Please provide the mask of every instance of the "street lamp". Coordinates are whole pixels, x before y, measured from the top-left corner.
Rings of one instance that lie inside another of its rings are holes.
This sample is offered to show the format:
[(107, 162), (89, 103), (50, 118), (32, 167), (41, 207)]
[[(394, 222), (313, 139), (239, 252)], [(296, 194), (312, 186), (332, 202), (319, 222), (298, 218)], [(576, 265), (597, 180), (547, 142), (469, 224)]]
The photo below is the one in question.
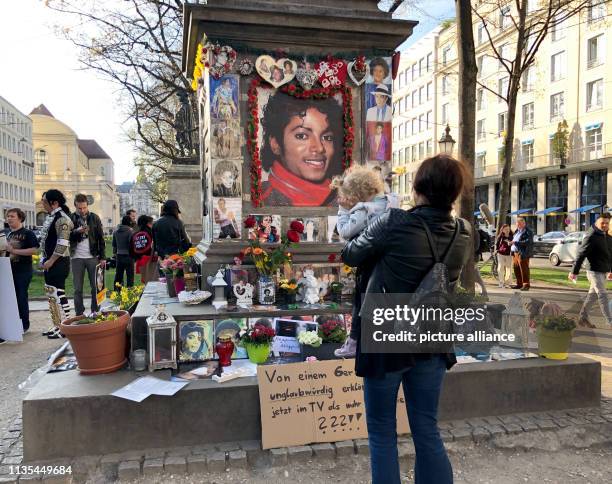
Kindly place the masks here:
[(450, 128), (448, 124), (445, 129), (445, 133), (442, 136), (438, 142), (439, 143), (440, 153), (450, 155), (452, 155), (455, 143), (455, 141), (450, 134)]

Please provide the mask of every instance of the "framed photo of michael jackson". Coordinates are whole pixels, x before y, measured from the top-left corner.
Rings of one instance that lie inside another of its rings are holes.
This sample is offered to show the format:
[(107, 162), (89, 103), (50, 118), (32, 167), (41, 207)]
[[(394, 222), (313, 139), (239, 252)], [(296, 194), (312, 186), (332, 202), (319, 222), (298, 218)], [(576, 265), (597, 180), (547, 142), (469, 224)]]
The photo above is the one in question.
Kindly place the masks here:
[(332, 206), (336, 204), (336, 194), (329, 187), (332, 178), (343, 171), (343, 130), (344, 114), (341, 93), (327, 98), (301, 99), (274, 89), (259, 87), (257, 91), (258, 109), (257, 113), (260, 124), (257, 141), (262, 167), (262, 181), (261, 200), (265, 206)]

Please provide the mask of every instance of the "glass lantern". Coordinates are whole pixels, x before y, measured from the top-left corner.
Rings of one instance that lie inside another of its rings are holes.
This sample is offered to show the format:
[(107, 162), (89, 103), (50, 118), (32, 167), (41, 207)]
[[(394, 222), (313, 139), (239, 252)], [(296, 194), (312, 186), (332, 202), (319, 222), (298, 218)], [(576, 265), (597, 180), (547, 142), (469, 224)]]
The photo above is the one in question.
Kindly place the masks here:
[(177, 325), (176, 320), (170, 315), (166, 313), (164, 305), (158, 305), (154, 314), (147, 319), (148, 337), (149, 371), (166, 368), (177, 369), (176, 347), (177, 341), (176, 335)]
[(502, 334), (515, 334), (515, 342), (509, 341), (503, 344), (505, 345), (523, 349), (527, 349), (529, 342), (529, 331), (528, 312), (525, 310), (520, 293), (515, 292), (509, 301), (507, 307), (502, 313)]

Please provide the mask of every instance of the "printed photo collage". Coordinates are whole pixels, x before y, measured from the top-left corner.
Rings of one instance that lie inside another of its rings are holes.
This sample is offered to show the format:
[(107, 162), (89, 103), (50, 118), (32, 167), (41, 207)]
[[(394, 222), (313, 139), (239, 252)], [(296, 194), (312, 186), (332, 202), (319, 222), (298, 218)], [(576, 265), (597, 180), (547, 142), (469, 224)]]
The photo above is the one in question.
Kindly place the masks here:
[(178, 326), (179, 343), (178, 358), (180, 364), (209, 362), (200, 372), (196, 372), (187, 379), (202, 377), (211, 377), (216, 368), (218, 358), (214, 348), (218, 337), (229, 336), (233, 338), (235, 349), (231, 360), (248, 359), (245, 348), (239, 346), (237, 336), (241, 332), (258, 324), (262, 324), (275, 329), (276, 335), (272, 345), (272, 351), (277, 356), (283, 356), (300, 353), (298, 339), (299, 334), (304, 331), (317, 331), (318, 325), (333, 320), (339, 321), (349, 333), (352, 318), (350, 314), (327, 314), (329, 315), (299, 316), (276, 318), (263, 317), (255, 318), (238, 318), (218, 320), (207, 320), (179, 321)]

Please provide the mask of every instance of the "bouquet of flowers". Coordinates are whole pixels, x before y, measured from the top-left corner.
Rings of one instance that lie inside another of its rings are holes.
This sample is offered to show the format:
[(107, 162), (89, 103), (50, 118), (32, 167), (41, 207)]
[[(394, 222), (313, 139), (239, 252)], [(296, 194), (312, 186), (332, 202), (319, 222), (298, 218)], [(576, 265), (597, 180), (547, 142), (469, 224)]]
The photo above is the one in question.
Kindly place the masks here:
[(314, 347), (319, 347), (323, 342), (322, 338), (318, 335), (317, 331), (305, 331), (300, 333), (298, 337), (298, 341), (300, 344), (307, 345)]
[(121, 310), (127, 310), (137, 304), (141, 296), (144, 289), (144, 285), (129, 287), (125, 287), (118, 283), (117, 283), (114, 291), (109, 292), (109, 300)]
[(275, 335), (275, 331), (271, 327), (260, 324), (256, 324), (251, 328), (250, 328), (242, 335), (240, 339), (241, 345), (270, 345)]
[(344, 326), (340, 320), (335, 319), (331, 319), (319, 325), (318, 330), (318, 336), (321, 337), (323, 343), (342, 343), (346, 340), (347, 332)]
[(184, 269), (190, 271), (188, 272), (193, 272), (192, 268), (194, 264), (194, 257), (198, 250), (194, 247), (192, 247), (185, 252), (179, 255), (183, 258)]
[(160, 265), (165, 275), (170, 277), (174, 276), (181, 277), (185, 268), (185, 260), (183, 256), (178, 254), (172, 254), (163, 260)]
[(296, 279), (281, 279), (279, 282), (279, 289), (283, 292), (290, 295), (294, 295), (298, 292), (299, 288), (299, 284), (298, 286)]
[[(279, 268), (286, 264), (291, 264), (291, 254), (288, 249), (300, 240), (300, 235), (304, 230), (304, 225), (297, 220), (293, 220), (285, 236), (281, 236), (281, 244), (273, 248), (263, 248), (259, 239), (254, 239), (249, 241), (249, 247), (242, 249), (236, 259), (240, 263), (244, 260), (246, 256), (250, 256), (259, 274), (266, 276), (274, 276)], [(250, 216), (244, 221), (244, 225), (247, 229), (255, 227), (256, 221), (255, 216)]]

